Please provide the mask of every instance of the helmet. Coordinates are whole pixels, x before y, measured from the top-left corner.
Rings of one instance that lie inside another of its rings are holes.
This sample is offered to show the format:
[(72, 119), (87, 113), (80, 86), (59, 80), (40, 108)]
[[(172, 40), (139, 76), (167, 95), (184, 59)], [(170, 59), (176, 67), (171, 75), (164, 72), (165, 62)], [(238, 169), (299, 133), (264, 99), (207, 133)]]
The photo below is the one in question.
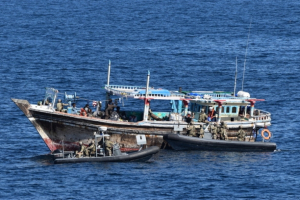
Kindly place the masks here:
[(61, 102), (61, 99), (58, 99), (58, 102)]
[(191, 114), (191, 111), (188, 111), (187, 114)]
[(239, 126), (239, 128), (242, 128), (242, 126)]
[(79, 144), (82, 145), (83, 144), (80, 140)]

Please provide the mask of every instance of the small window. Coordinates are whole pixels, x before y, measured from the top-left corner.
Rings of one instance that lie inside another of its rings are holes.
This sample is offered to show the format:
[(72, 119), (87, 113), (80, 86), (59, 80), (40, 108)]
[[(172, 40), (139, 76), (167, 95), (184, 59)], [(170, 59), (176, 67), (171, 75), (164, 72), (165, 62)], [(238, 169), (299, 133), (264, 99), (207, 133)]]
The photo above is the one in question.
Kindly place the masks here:
[(237, 108), (236, 107), (232, 107), (232, 113), (237, 113)]
[(222, 107), (222, 113), (224, 113), (224, 107)]
[(230, 113), (230, 108), (231, 107), (227, 106), (226, 111), (226, 113)]

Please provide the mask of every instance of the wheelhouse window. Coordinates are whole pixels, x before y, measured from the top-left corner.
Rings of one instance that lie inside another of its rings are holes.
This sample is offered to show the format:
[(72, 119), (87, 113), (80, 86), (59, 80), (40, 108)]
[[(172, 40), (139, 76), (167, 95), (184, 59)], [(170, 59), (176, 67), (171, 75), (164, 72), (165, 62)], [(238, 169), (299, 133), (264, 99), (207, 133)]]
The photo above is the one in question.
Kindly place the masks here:
[(237, 113), (237, 107), (232, 107), (232, 113)]
[(230, 107), (228, 105), (226, 108), (226, 113), (230, 113)]

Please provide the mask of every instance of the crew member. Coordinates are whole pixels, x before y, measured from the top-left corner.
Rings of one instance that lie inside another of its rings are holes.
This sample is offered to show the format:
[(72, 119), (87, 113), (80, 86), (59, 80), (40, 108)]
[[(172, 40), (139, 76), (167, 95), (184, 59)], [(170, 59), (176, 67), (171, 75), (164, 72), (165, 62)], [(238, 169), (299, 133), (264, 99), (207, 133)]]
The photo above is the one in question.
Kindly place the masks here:
[(67, 106), (69, 104), (63, 104), (61, 101), (61, 99), (58, 99), (58, 102), (56, 107), (58, 108), (56, 110), (60, 112), (62, 112), (63, 108), (63, 106)]
[(185, 116), (185, 121), (189, 124), (192, 122), (193, 118), (191, 115), (191, 111), (188, 111), (187, 116)]
[(107, 105), (107, 108), (105, 110), (105, 119), (109, 119), (112, 112), (116, 106), (113, 104), (112, 99), (109, 99), (109, 101)]
[(92, 111), (90, 107), (89, 108), (89, 104), (86, 104), (84, 108), (85, 112), (86, 110), (87, 115), (93, 114), (92, 113)]
[(105, 137), (105, 142), (106, 154), (108, 154), (108, 156), (112, 156), (112, 152), (113, 146), (114, 145), (113, 142), (110, 141), (110, 137), (108, 136)]
[(96, 147), (94, 141), (92, 141), (90, 145), (90, 146), (85, 149), (85, 154), (90, 157), (92, 155), (90, 154), (95, 154), (96, 152)]
[(193, 122), (190, 122), (187, 126), (187, 135), (193, 137), (197, 137), (197, 133), (194, 125)]
[(239, 130), (237, 134), (238, 138), (238, 141), (245, 141), (245, 132), (242, 128), (242, 126), (239, 126)]
[(201, 123), (200, 126), (199, 138), (204, 138), (204, 132), (203, 125)]
[(79, 142), (80, 147), (80, 151), (76, 150), (75, 154), (76, 158), (83, 157), (84, 156), (86, 147), (84, 146), (82, 142)]
[(211, 124), (210, 127), (210, 132), (212, 135), (212, 139), (215, 139), (216, 141), (217, 137), (217, 126), (216, 128), (214, 124)]
[(228, 137), (227, 132), (228, 128), (226, 124), (226, 122), (225, 124), (223, 120), (221, 123), (221, 138), (224, 140), (228, 140)]
[(209, 121), (216, 121), (215, 114), (216, 114), (214, 108), (212, 107), (209, 108), (210, 110), (208, 114), (208, 118), (211, 120)]
[(204, 111), (204, 107), (203, 109), (202, 107), (201, 112), (199, 116), (198, 122), (205, 122), (207, 120), (207, 116), (205, 112)]
[(84, 108), (81, 108), (80, 112), (80, 116), (85, 116), (86, 118), (87, 114)]
[(77, 114), (77, 110), (76, 105), (75, 103), (72, 103), (72, 114)]

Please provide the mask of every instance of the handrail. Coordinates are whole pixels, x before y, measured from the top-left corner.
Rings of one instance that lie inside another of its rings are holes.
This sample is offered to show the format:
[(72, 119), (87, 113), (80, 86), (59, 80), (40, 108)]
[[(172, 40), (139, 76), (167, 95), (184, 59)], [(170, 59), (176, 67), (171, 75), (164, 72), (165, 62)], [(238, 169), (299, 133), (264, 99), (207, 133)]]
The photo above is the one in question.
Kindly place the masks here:
[(254, 115), (250, 118), (253, 119), (254, 121), (269, 120), (267, 121), (271, 120), (271, 113), (270, 113), (266, 111), (260, 110), (259, 109), (260, 113), (259, 115)]

